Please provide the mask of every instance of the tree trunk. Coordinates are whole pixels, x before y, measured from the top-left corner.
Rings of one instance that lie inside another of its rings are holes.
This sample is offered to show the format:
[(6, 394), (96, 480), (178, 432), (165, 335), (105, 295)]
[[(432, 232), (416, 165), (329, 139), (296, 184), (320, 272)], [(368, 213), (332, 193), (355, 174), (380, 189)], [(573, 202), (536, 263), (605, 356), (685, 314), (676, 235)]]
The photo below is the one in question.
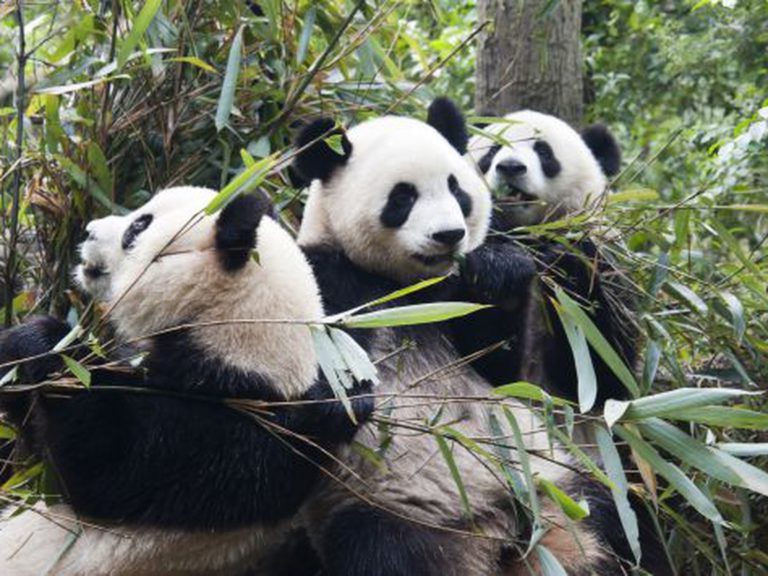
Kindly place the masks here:
[(477, 57), (476, 76), (475, 109), (479, 114), (500, 115), (527, 108), (555, 115), (575, 125), (580, 125), (583, 111), (583, 64), (580, 41), (582, 0), (561, 0), (551, 9), (552, 0), (478, 0), (478, 14), (480, 23), (490, 19), (495, 24), (480, 35)]

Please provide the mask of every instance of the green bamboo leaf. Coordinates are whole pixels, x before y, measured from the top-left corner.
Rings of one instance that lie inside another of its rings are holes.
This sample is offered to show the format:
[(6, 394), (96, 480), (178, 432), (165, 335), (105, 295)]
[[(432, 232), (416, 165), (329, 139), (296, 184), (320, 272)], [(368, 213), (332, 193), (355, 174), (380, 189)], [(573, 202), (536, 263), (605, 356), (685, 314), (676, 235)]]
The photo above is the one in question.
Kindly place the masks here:
[(539, 501), (531, 468), (529, 456), (520, 428), (514, 415), (508, 407), (503, 406), (502, 410), (512, 431), (513, 437), (517, 450), (517, 455), (522, 469), (526, 484), (527, 499), (534, 516), (534, 526), (538, 527), (542, 525), (541, 518)]
[(555, 306), (567, 337), (575, 363), (577, 378), (579, 409), (582, 414), (589, 412), (594, 405), (597, 395), (597, 381), (588, 345), (583, 331), (567, 313), (562, 313), (562, 307)]
[(107, 193), (111, 192), (113, 187), (111, 174), (106, 157), (101, 148), (95, 140), (90, 140), (87, 145), (87, 156), (90, 169), (101, 189)]
[(450, 449), (445, 439), (439, 431), (435, 431), (434, 436), (444, 460), (445, 460), (460, 496), (463, 507), (468, 519), (473, 523), (473, 515), (467, 493), (462, 479)]
[(62, 359), (69, 370), (86, 388), (89, 388), (91, 384), (91, 373), (81, 364), (72, 358), (64, 354), (59, 354)]
[(678, 492), (701, 514), (716, 524), (724, 524), (724, 519), (712, 501), (675, 465), (662, 458), (652, 446), (620, 424), (613, 429), (616, 434), (630, 445), (633, 450), (645, 461), (651, 466), (654, 471), (664, 477), (674, 489)]
[(655, 190), (647, 188), (633, 188), (614, 193), (608, 196), (607, 202), (610, 204), (626, 203), (632, 201), (641, 201), (645, 202), (658, 200), (659, 196), (658, 192)]
[(0, 487), (0, 491), (10, 491), (20, 487), (43, 473), (44, 469), (44, 465), (41, 461), (31, 466), (18, 471), (5, 481)]
[[(510, 448), (505, 443), (493, 442), (493, 448), (499, 458), (500, 467), (509, 485), (513, 490), (515, 497), (525, 504), (530, 506), (528, 495), (528, 491), (520, 474), (510, 463), (513, 462)], [(498, 418), (492, 408), (486, 410), (488, 424), (492, 435), (497, 438), (501, 438), (505, 435)]]
[(424, 324), (439, 322), (467, 315), (489, 306), (462, 302), (436, 302), (391, 308), (353, 316), (345, 319), (341, 319), (338, 323), (349, 328), (374, 328)]
[(269, 173), (275, 163), (276, 155), (272, 155), (257, 162), (249, 166), (239, 174), (216, 195), (206, 207), (204, 211), (206, 215), (211, 215), (217, 212), (238, 195), (249, 191), (259, 186)]
[(706, 425), (757, 430), (768, 430), (768, 413), (724, 406), (702, 406), (702, 407), (682, 409), (669, 413), (664, 414), (663, 418), (701, 423)]
[(307, 11), (305, 15), (302, 31), (299, 41), (296, 56), (296, 62), (299, 66), (304, 61), (312, 34), (317, 12), (317, 5), (312, 5)]
[(585, 507), (586, 503), (580, 504), (575, 501), (552, 482), (544, 478), (538, 478), (537, 485), (540, 490), (545, 494), (572, 520), (579, 521), (589, 516), (589, 508)]
[(119, 79), (130, 79), (130, 76), (123, 74), (119, 74), (102, 78), (71, 84), (40, 88), (34, 89), (37, 94), (59, 95), (77, 91), (87, 88), (113, 81)]
[(379, 383), (377, 368), (370, 360), (367, 354), (354, 339), (345, 332), (336, 328), (328, 327), (328, 331), (331, 339), (339, 352), (346, 366), (357, 381), (368, 381), (375, 385)]
[(172, 62), (186, 63), (200, 68), (208, 72), (212, 73), (216, 73), (216, 69), (212, 66), (206, 62), (197, 57), (189, 56), (183, 56), (181, 57), (176, 57), (168, 58), (167, 61)]
[(743, 338), (746, 327), (746, 323), (744, 317), (744, 309), (742, 303), (736, 296), (729, 292), (721, 292), (719, 295), (726, 305), (731, 318), (732, 323), (737, 342), (740, 344)]
[(14, 429), (1, 423), (0, 424), (0, 440), (7, 440), (16, 438), (16, 433)]
[(680, 283), (668, 280), (665, 285), (665, 291), (691, 309), (697, 312), (702, 316), (708, 314), (708, 307), (704, 301), (692, 290), (686, 286)]
[(520, 398), (544, 402), (548, 401), (557, 406), (564, 406), (571, 403), (567, 400), (550, 395), (540, 387), (528, 382), (521, 381), (499, 386), (493, 389), (493, 393), (497, 395), (508, 397)]
[(639, 538), (639, 527), (636, 514), (630, 505), (628, 497), (628, 483), (624, 471), (621, 458), (610, 434), (602, 426), (595, 426), (595, 430), (598, 447), (606, 472), (613, 484), (611, 491), (624, 532), (635, 560), (635, 566), (639, 565), (641, 558), (641, 550)]
[(162, 0), (148, 0), (144, 5), (133, 22), (131, 30), (126, 38), (121, 44), (117, 57), (117, 68), (121, 69), (134, 49), (142, 39), (148, 27), (162, 4)]
[(242, 42), (244, 25), (238, 29), (229, 52), (228, 59), (220, 96), (218, 102), (215, 120), (215, 124), (217, 131), (221, 131), (227, 123), (234, 103), (234, 98), (240, 69), (242, 54)]
[(597, 328), (589, 317), (576, 302), (572, 299), (558, 286), (555, 290), (557, 300), (568, 315), (582, 330), (587, 340), (596, 352), (605, 362), (624, 385), (634, 398), (640, 395), (639, 387), (632, 373)]
[(346, 366), (341, 356), (326, 330), (324, 326), (309, 325), (317, 358), (321, 370), (325, 376), (335, 396), (342, 404), (351, 420), (356, 423), (356, 418), (346, 391), (353, 386), (353, 382), (346, 370)]
[(751, 392), (739, 389), (719, 388), (680, 388), (627, 402), (627, 406), (622, 418), (629, 419), (640, 419), (657, 416), (673, 415), (681, 410), (722, 403), (746, 395), (760, 395), (762, 392)]
[(660, 419), (654, 418), (637, 424), (644, 436), (653, 441), (659, 446), (684, 462), (703, 471), (713, 477), (733, 485), (748, 489), (764, 495), (768, 495), (768, 473), (761, 470), (727, 453), (699, 442), (672, 425)]
[(542, 544), (538, 544), (535, 548), (537, 555), (539, 559), (542, 576), (568, 576), (567, 573), (563, 567), (552, 552)]
[(722, 451), (733, 456), (742, 457), (768, 456), (768, 443), (717, 443), (717, 448)]

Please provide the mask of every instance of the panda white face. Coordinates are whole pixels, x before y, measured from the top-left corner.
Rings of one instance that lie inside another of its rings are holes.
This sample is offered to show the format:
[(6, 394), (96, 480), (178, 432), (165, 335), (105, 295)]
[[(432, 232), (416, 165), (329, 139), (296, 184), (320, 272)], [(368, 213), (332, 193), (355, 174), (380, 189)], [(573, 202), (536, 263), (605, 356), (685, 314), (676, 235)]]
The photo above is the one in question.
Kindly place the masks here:
[(511, 227), (534, 224), (582, 209), (590, 208), (602, 198), (607, 188), (607, 176), (617, 173), (620, 160), (618, 146), (603, 126), (589, 127), (582, 136), (561, 120), (553, 116), (531, 111), (520, 111), (505, 116), (506, 122), (492, 125), (484, 129), (502, 141), (495, 141), (485, 136), (476, 136), (470, 143), (468, 155), (495, 194), (497, 207), (504, 215), (503, 222)]
[[(315, 380), (317, 365), (310, 332), (305, 326), (280, 323), (241, 323), (256, 320), (317, 320), (323, 316), (319, 290), (308, 262), (291, 236), (269, 217), (254, 197), (240, 197), (216, 215), (207, 216), (202, 212), (216, 194), (213, 190), (189, 187), (162, 190), (142, 207), (125, 216), (111, 216), (91, 222), (87, 227), (88, 236), (80, 250), (82, 260), (75, 273), (76, 281), (96, 299), (107, 303), (111, 321), (120, 337), (128, 339), (145, 338), (156, 332), (184, 325), (201, 325), (189, 333), (201, 349), (228, 364), (278, 378), (288, 396), (307, 388)], [(258, 254), (258, 262), (251, 257), (254, 247)]]
[(350, 152), (343, 162), (324, 179), (313, 182), (298, 241), (304, 245), (329, 243), (339, 245), (353, 262), (365, 269), (406, 282), (449, 273), (455, 266), (456, 257), (480, 245), (486, 235), (490, 212), (490, 195), (484, 182), (464, 160), (458, 151), (432, 126), (414, 119), (398, 117), (382, 117), (355, 126), (346, 133)]
[[(137, 284), (144, 284), (151, 280), (160, 270), (150, 269), (153, 262), (163, 268), (163, 255), (185, 251), (202, 250), (213, 247), (212, 218), (195, 217), (215, 195), (212, 191), (199, 188), (182, 187), (163, 190), (141, 208), (124, 216), (110, 216), (92, 221), (86, 226), (87, 237), (80, 247), (81, 264), (75, 270), (75, 280), (98, 301), (109, 302), (135, 280)], [(197, 222), (195, 226), (188, 226), (185, 232), (181, 233), (186, 224), (192, 224), (194, 218)]]

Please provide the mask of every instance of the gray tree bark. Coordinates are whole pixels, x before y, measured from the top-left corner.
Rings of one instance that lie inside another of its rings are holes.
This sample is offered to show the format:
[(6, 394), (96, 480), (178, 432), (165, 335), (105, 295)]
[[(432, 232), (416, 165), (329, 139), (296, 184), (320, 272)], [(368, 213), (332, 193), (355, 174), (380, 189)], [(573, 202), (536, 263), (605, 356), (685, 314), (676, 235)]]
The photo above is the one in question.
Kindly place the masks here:
[(494, 24), (479, 36), (476, 69), (475, 109), (479, 114), (500, 115), (527, 108), (559, 116), (573, 125), (580, 125), (583, 112), (583, 62), (580, 39), (582, 6), (582, 0), (561, 0), (550, 10), (551, 0), (478, 0), (478, 14), (480, 23), (490, 19)]

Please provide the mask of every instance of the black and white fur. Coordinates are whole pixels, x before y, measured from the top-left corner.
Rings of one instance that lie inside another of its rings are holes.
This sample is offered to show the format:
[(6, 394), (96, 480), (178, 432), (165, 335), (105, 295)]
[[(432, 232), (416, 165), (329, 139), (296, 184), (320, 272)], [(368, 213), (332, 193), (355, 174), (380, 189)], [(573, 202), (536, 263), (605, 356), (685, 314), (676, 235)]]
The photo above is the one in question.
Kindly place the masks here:
[[(264, 408), (260, 421), (223, 403), (225, 397), (266, 401), (333, 400), (328, 384), (318, 378), (318, 366), (309, 329), (297, 322), (316, 320), (324, 315), (317, 285), (308, 263), (293, 239), (270, 216), (270, 204), (256, 196), (240, 196), (214, 217), (202, 213), (216, 193), (202, 188), (181, 187), (164, 190), (134, 213), (91, 221), (75, 278), (86, 291), (105, 302), (119, 341), (137, 343), (144, 354), (142, 375), (122, 376), (108, 369), (94, 369), (91, 389), (67, 398), (36, 394), (29, 414), (17, 419), (22, 438), (29, 438), (57, 476), (66, 503), (25, 512), (0, 523), (0, 573), (21, 576), (51, 571), (59, 575), (230, 574), (271, 573), (266, 564), (271, 547), (283, 544), (297, 510), (319, 475), (318, 464), (325, 462), (321, 452), (293, 435), (305, 436), (320, 447), (331, 448), (351, 438), (355, 427), (336, 401)], [(46, 317), (5, 332), (0, 343), (0, 362), (47, 352), (68, 329), (58, 321)], [(56, 365), (27, 364), (23, 376), (37, 382)], [(157, 393), (140, 394), (114, 388), (118, 384), (144, 387)], [(355, 401), (359, 419), (367, 416), (366, 402)], [(72, 547), (70, 529), (80, 534)]]
[[(546, 283), (535, 281), (524, 289), (510, 289), (495, 283), (500, 266), (519, 266), (519, 246), (524, 246), (536, 263), (539, 274), (547, 276), (582, 304), (586, 304), (596, 325), (630, 367), (636, 363), (638, 339), (637, 322), (623, 311), (631, 302), (631, 289), (625, 278), (588, 237), (582, 234), (571, 239), (568, 246), (514, 229), (595, 209), (608, 193), (608, 178), (618, 173), (621, 159), (619, 146), (607, 128), (596, 123), (579, 133), (557, 117), (533, 111), (521, 111), (506, 115), (505, 121), (485, 128), (486, 135), (476, 136), (470, 141), (468, 156), (495, 194), (493, 221), (487, 249), (495, 258), (468, 259), (465, 274), (478, 279), (476, 293), (478, 299), (502, 305), (502, 310), (483, 311), (468, 320), (456, 336), (462, 352), (469, 353), (501, 341), (509, 342), (506, 348), (480, 358), (474, 366), (495, 385), (519, 379), (532, 381), (561, 396), (576, 400), (576, 372), (569, 344), (550, 299), (554, 295)], [(592, 354), (598, 385), (597, 405), (609, 398), (623, 398), (628, 394), (623, 385), (596, 353)]]
[[(382, 457), (378, 463), (359, 450), (343, 449), (340, 457), (345, 464), (334, 469), (337, 481), (323, 480), (304, 508), (305, 523), (328, 576), (392, 576), (410, 574), (452, 576), (520, 575), (529, 573), (521, 554), (530, 535), (516, 517), (509, 491), (493, 469), (456, 443), (451, 454), (463, 481), (473, 514), (471, 522), (464, 513), (458, 488), (432, 434), (417, 431), (427, 423), (447, 423), (467, 437), (492, 437), (488, 414), (494, 413), (509, 445), (511, 436), (499, 407), (461, 399), (484, 397), (491, 391), (487, 381), (462, 362), (444, 326), (432, 324), (405, 328), (385, 328), (354, 335), (378, 362), (380, 381), (377, 413), (412, 425), (415, 429), (366, 424), (354, 438)], [(329, 120), (318, 120), (305, 127), (296, 141), (300, 150), (295, 166), (303, 177), (313, 181), (299, 239), (314, 269), (329, 313), (343, 311), (424, 278), (455, 271), (455, 258), (481, 251), (490, 218), (490, 195), (486, 186), (462, 159), (467, 141), (463, 118), (451, 102), (440, 99), (430, 107), (429, 124), (392, 116), (371, 120), (343, 132)], [(619, 567), (603, 524), (587, 522), (569, 526), (556, 506), (546, 502), (542, 513), (549, 529), (542, 541), (573, 574), (614, 574)], [(504, 403), (522, 428), (534, 471), (579, 495), (578, 478), (556, 462), (567, 462), (567, 455), (556, 446), (551, 449), (542, 423), (524, 404), (509, 400)], [(413, 294), (396, 304), (455, 299), (464, 293), (460, 282), (448, 280), (431, 290)], [(324, 141), (329, 136), (341, 137), (341, 155)], [(615, 512), (601, 515), (614, 532), (619, 525)], [(534, 554), (528, 560), (533, 569), (538, 565)], [(524, 279), (536, 270), (520, 272)], [(500, 284), (515, 284), (510, 278)]]

